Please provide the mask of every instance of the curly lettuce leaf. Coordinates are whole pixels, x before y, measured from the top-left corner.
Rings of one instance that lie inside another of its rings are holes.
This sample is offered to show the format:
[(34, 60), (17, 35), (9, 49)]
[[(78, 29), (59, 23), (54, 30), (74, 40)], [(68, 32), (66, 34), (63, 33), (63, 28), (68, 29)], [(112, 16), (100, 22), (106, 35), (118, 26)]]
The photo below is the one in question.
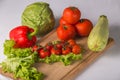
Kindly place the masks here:
[(13, 48), (15, 43), (13, 40), (5, 40), (4, 45), (4, 54), (8, 57), (26, 57), (32, 54), (31, 48), (23, 48), (25, 49), (21, 48)]
[(0, 65), (2, 66), (2, 70), (5, 72), (13, 73), (15, 79), (16, 78), (21, 78), (23, 80), (42, 80), (44, 76), (41, 72), (38, 72), (36, 68), (32, 66), (37, 60), (38, 59), (38, 55), (37, 52), (32, 52), (31, 48), (25, 48), (23, 49), (19, 48), (15, 48), (13, 47), (15, 43), (13, 40), (6, 40), (4, 44), (4, 53), (7, 57), (8, 58), (4, 60)]
[(62, 63), (66, 66), (72, 64), (73, 61), (80, 60), (82, 59), (82, 54), (76, 54), (78, 55), (71, 53), (70, 53), (66, 55), (57, 55), (53, 54), (49, 57), (47, 57), (43, 59), (39, 59), (40, 62), (44, 62), (50, 64), (50, 63), (59, 62), (64, 62)]
[(1, 63), (3, 71), (6, 72), (8, 72), (13, 73), (15, 78), (20, 78), (24, 80), (41, 80), (43, 78), (43, 74), (40, 72), (38, 72), (36, 68), (32, 67), (32, 65), (35, 61), (36, 54), (35, 53), (27, 57), (21, 58), (20, 57), (8, 58)]

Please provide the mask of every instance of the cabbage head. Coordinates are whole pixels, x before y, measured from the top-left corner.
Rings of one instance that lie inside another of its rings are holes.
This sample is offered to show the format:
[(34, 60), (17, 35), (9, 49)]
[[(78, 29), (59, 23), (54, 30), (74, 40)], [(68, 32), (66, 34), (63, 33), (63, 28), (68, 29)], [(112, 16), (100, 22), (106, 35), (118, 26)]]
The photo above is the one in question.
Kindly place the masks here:
[(49, 32), (53, 29), (55, 24), (55, 20), (54, 15), (50, 7), (49, 8), (49, 4), (44, 2), (37, 2), (33, 3), (27, 6), (23, 12), (22, 14), (22, 18), (21, 16), (22, 20), (21, 21), (22, 25), (27, 26), (34, 29), (34, 31), (33, 35), (42, 36)]

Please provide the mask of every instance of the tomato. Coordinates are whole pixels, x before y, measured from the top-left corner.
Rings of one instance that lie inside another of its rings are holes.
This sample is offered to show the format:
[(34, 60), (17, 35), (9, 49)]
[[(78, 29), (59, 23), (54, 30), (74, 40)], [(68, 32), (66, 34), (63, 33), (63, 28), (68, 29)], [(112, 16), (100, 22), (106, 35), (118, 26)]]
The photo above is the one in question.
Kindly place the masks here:
[(35, 51), (39, 52), (39, 50), (43, 48), (41, 45), (34, 45), (32, 48), (33, 53)]
[(55, 45), (57, 46), (56, 47), (60, 49), (62, 49), (62, 45), (63, 44), (59, 43)]
[(85, 37), (83, 36), (88, 36), (93, 27), (93, 25), (91, 21), (87, 19), (81, 19), (75, 26), (77, 30), (79, 36)]
[(48, 49), (44, 48), (40, 50), (39, 53), (39, 57), (42, 58), (49, 57), (51, 53), (50, 52)]
[(32, 47), (32, 51), (37, 51), (38, 50), (38, 46), (36, 45), (35, 45)]
[(62, 54), (64, 55), (68, 54), (72, 51), (70, 47), (68, 46), (66, 46), (62, 48)]
[(64, 24), (68, 24), (63, 18), (62, 16), (59, 21), (60, 25)]
[(57, 29), (57, 35), (59, 39), (64, 40), (68, 40), (75, 37), (76, 33), (76, 30), (74, 26), (67, 24), (63, 24), (65, 25), (60, 25)]
[(52, 42), (50, 42), (46, 44), (45, 46), (50, 52), (53, 46)]
[(70, 39), (67, 41), (71, 47), (75, 45), (76, 45), (76, 41), (74, 39)]
[(53, 54), (60, 55), (62, 52), (62, 50), (56, 46), (54, 46), (51, 50), (51, 54)]
[(77, 44), (73, 46), (72, 51), (74, 54), (79, 54), (81, 51), (81, 47)]
[(57, 48), (62, 49), (62, 47), (63, 47), (65, 42), (63, 41), (58, 41), (56, 45)]
[(63, 14), (63, 18), (66, 22), (70, 24), (74, 24), (78, 22), (81, 16), (81, 14), (80, 10), (76, 7), (68, 7), (64, 9)]

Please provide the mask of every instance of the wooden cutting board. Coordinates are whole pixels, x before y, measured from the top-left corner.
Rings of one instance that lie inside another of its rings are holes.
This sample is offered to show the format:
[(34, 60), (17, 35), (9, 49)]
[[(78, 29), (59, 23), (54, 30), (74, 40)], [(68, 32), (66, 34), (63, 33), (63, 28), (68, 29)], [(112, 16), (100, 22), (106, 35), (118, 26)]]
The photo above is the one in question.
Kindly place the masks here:
[[(83, 57), (82, 60), (76, 61), (72, 64), (68, 66), (64, 66), (63, 63), (59, 62), (58, 62), (51, 64), (40, 63), (36, 63), (35, 66), (39, 71), (44, 73), (47, 76), (43, 79), (46, 80), (74, 80), (74, 78), (84, 70), (93, 62), (111, 46), (112, 46), (114, 42), (115, 41), (111, 38), (110, 37), (108, 43), (106, 47), (103, 51), (99, 52), (96, 52), (96, 53), (89, 50), (87, 46), (87, 37), (83, 37), (85, 38), (76, 38), (77, 43), (81, 45), (83, 45), (81, 46), (85, 49), (85, 53), (83, 53)], [(57, 37), (56, 30), (54, 30), (47, 35), (39, 40), (39, 41), (41, 45), (45, 45), (46, 43), (50, 41), (59, 40)], [(10, 73), (4, 73), (0, 67), (0, 73), (5, 76), (8, 77), (13, 78), (13, 75)]]

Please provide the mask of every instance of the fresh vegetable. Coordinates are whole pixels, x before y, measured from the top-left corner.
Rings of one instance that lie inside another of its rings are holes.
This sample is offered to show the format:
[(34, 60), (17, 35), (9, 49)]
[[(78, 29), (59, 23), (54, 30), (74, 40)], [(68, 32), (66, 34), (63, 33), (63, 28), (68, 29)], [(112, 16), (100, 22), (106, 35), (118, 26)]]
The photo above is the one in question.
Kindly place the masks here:
[(50, 42), (49, 42), (45, 45), (46, 49), (48, 49), (50, 52), (53, 47), (53, 44)]
[(42, 58), (49, 57), (51, 53), (50, 52), (47, 48), (44, 48), (38, 51), (40, 52), (38, 53), (40, 58)]
[(36, 68), (32, 66), (37, 60), (38, 58), (38, 56), (36, 52), (32, 52), (32, 49), (30, 48), (14, 48), (15, 43), (14, 40), (6, 40), (4, 43), (4, 54), (6, 55), (7, 59), (6, 59), (0, 64), (2, 68), (2, 69), (4, 72), (13, 73), (15, 79), (16, 78), (21, 78), (23, 80), (42, 80), (44, 76), (43, 75), (40, 71), (39, 73)]
[(80, 60), (82, 59), (82, 54), (77, 54), (77, 55), (73, 53), (70, 53), (66, 55), (57, 55), (53, 54), (49, 57), (43, 58), (44, 59), (39, 59), (40, 62), (44, 62), (49, 64), (52, 63), (57, 62), (61, 62), (66, 66), (72, 64), (73, 61)]
[(3, 61), (0, 65), (2, 65), (2, 70), (5, 72), (13, 73), (14, 74), (14, 78), (20, 78), (24, 80), (42, 80), (43, 76), (44, 75), (40, 72), (38, 72), (36, 68), (30, 66), (34, 63), (34, 58), (35, 54), (31, 54), (30, 56), (22, 58), (17, 57), (11, 58), (9, 58)]
[(60, 25), (57, 29), (57, 35), (59, 39), (64, 40), (68, 40), (75, 37), (76, 33), (75, 27), (71, 25), (67, 24), (63, 24), (65, 25)]
[(72, 47), (77, 44), (75, 40), (74, 39), (70, 39), (67, 41), (70, 46)]
[(77, 23), (81, 16), (81, 14), (80, 10), (76, 7), (68, 7), (64, 9), (63, 14), (63, 18), (66, 22), (70, 24), (74, 24)]
[(5, 40), (4, 45), (4, 54), (9, 58), (18, 57), (22, 57), (20, 58), (25, 57), (26, 57), (32, 54), (32, 52), (31, 48), (14, 48), (15, 42), (14, 40)]
[(49, 4), (44, 2), (35, 2), (37, 3), (33, 3), (27, 6), (23, 12), (22, 15), (22, 21), (21, 19), (22, 25), (29, 26), (29, 27), (34, 29), (35, 33), (34, 31), (34, 34), (37, 34), (37, 36), (42, 36), (49, 32), (53, 29), (55, 24), (55, 20), (54, 15), (50, 7), (49, 8)]
[(63, 18), (62, 16), (59, 21), (60, 25), (67, 24), (68, 24)]
[(76, 29), (79, 36), (84, 37), (84, 36), (88, 36), (93, 27), (93, 26), (92, 22), (88, 19), (80, 19), (78, 23), (75, 24)]
[(33, 53), (35, 50), (36, 52), (40, 51), (43, 47), (40, 45), (34, 45), (32, 48)]
[(81, 51), (81, 47), (77, 44), (73, 46), (72, 51), (74, 54), (79, 54)]
[(16, 27), (10, 31), (9, 35), (10, 39), (15, 41), (15, 43), (14, 47), (17, 48), (25, 48), (32, 47), (36, 42), (36, 36), (32, 35), (33, 32), (34, 34), (34, 30), (33, 29), (26, 26), (19, 26), (17, 27)]
[(62, 49), (62, 48), (65, 44), (65, 41), (57, 41), (57, 43), (55, 44), (57, 48)]
[(64, 46), (62, 49), (62, 54), (65, 55), (70, 54), (68, 53), (72, 52), (71, 48), (68, 46)]
[(109, 33), (108, 25), (109, 27), (108, 22), (107, 16), (103, 15), (102, 14), (99, 18), (97, 23), (91, 32), (88, 38), (88, 42), (87, 43), (90, 50), (95, 51), (102, 51), (106, 46), (108, 41)]
[(69, 31), (72, 32), (70, 31), (72, 30), (67, 30), (68, 32), (63, 31), (62, 32), (59, 26), (62, 26), (63, 26), (63, 30), (64, 29), (65, 29), (67, 28), (64, 28), (64, 24), (65, 25), (72, 25), (72, 27), (76, 28), (74, 29), (76, 33), (74, 33), (81, 37), (85, 37), (89, 36), (89, 34), (91, 31), (93, 27), (93, 26), (92, 22), (88, 19), (86, 18), (82, 18), (81, 20), (81, 12), (77, 7), (71, 6), (73, 7), (69, 6), (71, 7), (66, 7), (63, 12), (63, 14), (60, 19), (59, 21), (60, 25), (59, 25), (57, 31), (57, 35), (59, 39), (64, 40), (72, 39), (74, 37), (71, 36), (72, 37), (68, 37), (71, 35), (67, 35), (69, 34)]
[[(37, 51), (40, 58), (39, 59), (40, 62), (50, 63), (59, 62), (63, 62), (65, 66), (66, 65), (70, 65), (73, 61), (78, 60), (80, 60), (82, 58), (82, 54), (80, 53), (82, 53), (82, 49), (80, 48), (80, 51), (77, 47), (76, 50), (73, 50), (77, 52), (73, 53), (72, 50), (73, 49), (68, 42), (69, 41), (70, 41), (69, 39), (68, 41), (64, 41), (56, 40), (57, 41), (52, 41), (45, 44), (45, 46), (42, 46), (43, 49), (35, 51), (36, 53)], [(50, 46), (50, 45), (52, 45), (51, 49)], [(77, 45), (77, 43), (75, 42), (76, 44), (74, 45)], [(73, 41), (74, 41), (76, 40), (72, 40)], [(41, 44), (37, 45), (38, 46)], [(80, 45), (78, 46), (80, 47)], [(79, 51), (81, 52), (78, 52)]]
[(36, 45), (34, 45), (32, 49), (32, 51), (38, 51), (38, 48), (40, 48)]
[(58, 46), (58, 48), (55, 44), (54, 46), (51, 50), (51, 54), (61, 55), (60, 54), (62, 53), (62, 49)]
[(4, 53), (8, 58), (17, 57), (26, 57), (32, 54), (32, 52), (31, 48), (14, 48), (15, 42), (14, 40), (5, 40), (4, 45)]

